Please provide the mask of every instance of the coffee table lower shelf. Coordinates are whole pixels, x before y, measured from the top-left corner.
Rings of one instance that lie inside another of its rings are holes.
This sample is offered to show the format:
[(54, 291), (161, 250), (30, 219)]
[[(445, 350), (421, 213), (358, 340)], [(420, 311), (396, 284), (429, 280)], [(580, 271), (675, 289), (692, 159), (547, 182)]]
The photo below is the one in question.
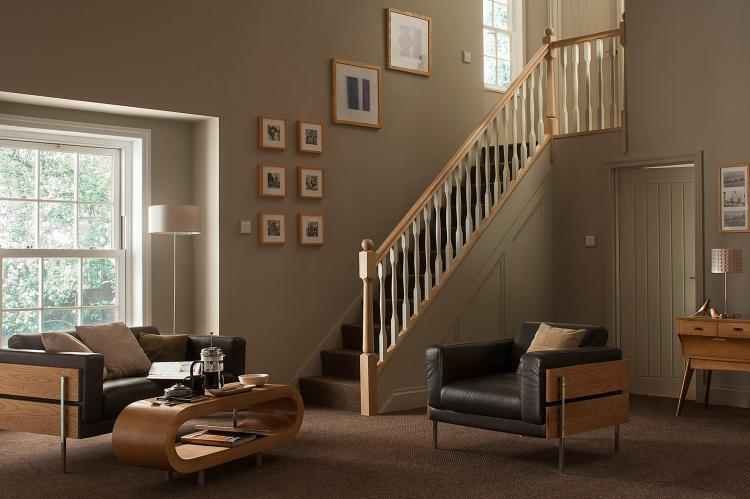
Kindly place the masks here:
[[(267, 385), (252, 391), (223, 397), (211, 397), (207, 400), (174, 406), (153, 406), (154, 398), (132, 403), (122, 411), (115, 424), (112, 436), (115, 456), (122, 463), (164, 470), (168, 472), (189, 473), (201, 472), (206, 469), (249, 456), (277, 447), (290, 440), (297, 434), (301, 425), (304, 411), (301, 397), (296, 389), (287, 385)], [(235, 410), (249, 410), (249, 414), (238, 426), (268, 431), (269, 434), (235, 447), (219, 447), (182, 443), (176, 443), (178, 431), (182, 424), (193, 419)]]

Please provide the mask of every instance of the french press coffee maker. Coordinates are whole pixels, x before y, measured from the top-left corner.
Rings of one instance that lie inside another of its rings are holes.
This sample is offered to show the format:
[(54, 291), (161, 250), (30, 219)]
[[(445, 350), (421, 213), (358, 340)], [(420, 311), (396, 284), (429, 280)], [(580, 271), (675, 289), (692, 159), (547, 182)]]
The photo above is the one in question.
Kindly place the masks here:
[(203, 374), (205, 389), (219, 389), (223, 387), (224, 383), (223, 371), (224, 367), (223, 362), (225, 356), (220, 348), (211, 346), (202, 349), (200, 354)]

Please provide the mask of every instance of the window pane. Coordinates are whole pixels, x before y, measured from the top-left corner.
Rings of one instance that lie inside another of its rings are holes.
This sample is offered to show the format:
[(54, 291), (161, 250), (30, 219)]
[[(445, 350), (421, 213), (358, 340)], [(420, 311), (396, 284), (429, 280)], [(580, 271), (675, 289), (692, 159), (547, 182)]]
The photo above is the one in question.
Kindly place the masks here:
[(8, 148), (2, 147), (0, 150), (0, 197), (11, 198), (31, 198), (35, 197), (36, 178), (35, 157), (35, 151), (28, 149)]
[(74, 330), (77, 323), (77, 317), (78, 311), (74, 309), (69, 309), (67, 310), (48, 310), (43, 312), (43, 320), (42, 331), (46, 332), (53, 331), (69, 331)]
[(44, 268), (43, 285), (44, 307), (69, 307), (78, 305), (78, 294), (79, 264), (80, 260), (75, 258), (49, 258), (44, 260), (43, 264)]
[(97, 205), (81, 204), (79, 207), (79, 248), (88, 248), (105, 249), (112, 248), (112, 209), (110, 205)]
[(75, 196), (75, 154), (55, 151), (39, 151), (40, 178), (40, 199), (69, 200), (73, 200)]
[(15, 334), (31, 333), (35, 333), (39, 332), (39, 311), (18, 311), (16, 312), (6, 312), (2, 314), (3, 327), (2, 328), (2, 346), (6, 348), (8, 339)]
[(75, 208), (73, 204), (65, 203), (40, 203), (40, 237), (39, 246), (42, 248), (73, 248), (75, 227), (74, 224), (74, 216)]
[(83, 260), (82, 306), (110, 305), (114, 305), (116, 297), (116, 281), (117, 273), (114, 259), (91, 259), (87, 258)]
[(510, 85), (511, 81), (511, 71), (510, 62), (506, 61), (500, 61), (497, 68), (498, 70), (498, 84), (506, 89)]
[(484, 32), (484, 56), (497, 56), (496, 50), (497, 42), (496, 44), (495, 33), (489, 30), (485, 29)]
[(79, 200), (91, 202), (111, 202), (113, 198), (113, 161), (111, 156), (101, 155), (81, 154), (79, 157)]
[(83, 309), (81, 321), (82, 325), (88, 325), (109, 324), (117, 321), (117, 316), (116, 309), (108, 308), (99, 308), (95, 309)]
[(0, 201), (0, 247), (5, 248), (27, 248), (35, 245), (36, 227), (36, 203), (32, 202), (10, 201)]
[(497, 53), (500, 58), (510, 60), (510, 37), (505, 34), (499, 33), (496, 35), (497, 43)]
[(503, 29), (509, 29), (509, 20), (508, 5), (504, 3), (498, 2), (494, 2), (493, 15), (493, 26)]
[(484, 56), (484, 78), (485, 84), (492, 85), (497, 85), (497, 81), (496, 58)]
[(485, 25), (492, 26), (492, 20), (493, 4), (492, 0), (483, 0), (483, 22)]
[(40, 259), (36, 258), (6, 258), (2, 260), (2, 276), (3, 280), (2, 291), (2, 306), (7, 309), (20, 308), (39, 308), (39, 269)]

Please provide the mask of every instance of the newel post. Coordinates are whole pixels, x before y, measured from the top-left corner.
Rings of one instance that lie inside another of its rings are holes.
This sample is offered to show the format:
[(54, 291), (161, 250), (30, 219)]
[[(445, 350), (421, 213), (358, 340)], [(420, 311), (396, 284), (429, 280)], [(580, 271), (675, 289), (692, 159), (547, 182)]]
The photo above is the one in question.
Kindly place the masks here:
[(544, 122), (545, 130), (545, 134), (552, 136), (558, 135), (559, 129), (559, 124), (557, 114), (556, 100), (554, 78), (554, 60), (557, 55), (557, 49), (552, 47), (552, 43), (557, 40), (557, 38), (552, 27), (547, 27), (543, 39), (543, 44), (548, 46), (548, 50), (545, 57), (546, 63), (546, 93), (544, 98), (545, 104), (545, 118)]
[(378, 413), (377, 400), (377, 366), (378, 356), (374, 351), (374, 332), (372, 283), (375, 276), (375, 254), (373, 242), (367, 239), (362, 242), (362, 250), (359, 254), (359, 275), (363, 284), (363, 338), (362, 353), (360, 357), (360, 381), (361, 403), (361, 414), (367, 416), (374, 415)]

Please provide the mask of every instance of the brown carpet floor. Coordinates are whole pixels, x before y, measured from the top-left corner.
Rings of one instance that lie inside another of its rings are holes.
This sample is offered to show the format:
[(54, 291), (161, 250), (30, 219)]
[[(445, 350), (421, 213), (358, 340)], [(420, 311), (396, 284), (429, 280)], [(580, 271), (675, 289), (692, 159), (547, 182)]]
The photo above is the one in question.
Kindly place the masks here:
[(750, 410), (715, 406), (708, 411), (694, 403), (688, 403), (681, 418), (674, 417), (675, 400), (633, 396), (631, 422), (623, 426), (621, 454), (613, 454), (612, 430), (603, 430), (571, 438), (567, 447), (568, 472), (564, 475), (557, 474), (555, 442), (440, 424), (440, 450), (431, 449), (431, 424), (420, 411), (367, 418), (342, 411), (308, 407), (302, 429), (294, 441), (265, 455), (263, 467), (256, 468), (252, 458), (208, 470), (205, 487), (197, 487), (194, 476), (180, 476), (172, 482), (166, 482), (162, 471), (119, 465), (112, 454), (110, 435), (69, 443), (69, 475), (59, 473), (58, 441), (52, 437), (0, 431), (0, 497), (219, 497), (223, 498), (246, 497), (552, 497), (584, 496), (611, 497), (750, 497)]

